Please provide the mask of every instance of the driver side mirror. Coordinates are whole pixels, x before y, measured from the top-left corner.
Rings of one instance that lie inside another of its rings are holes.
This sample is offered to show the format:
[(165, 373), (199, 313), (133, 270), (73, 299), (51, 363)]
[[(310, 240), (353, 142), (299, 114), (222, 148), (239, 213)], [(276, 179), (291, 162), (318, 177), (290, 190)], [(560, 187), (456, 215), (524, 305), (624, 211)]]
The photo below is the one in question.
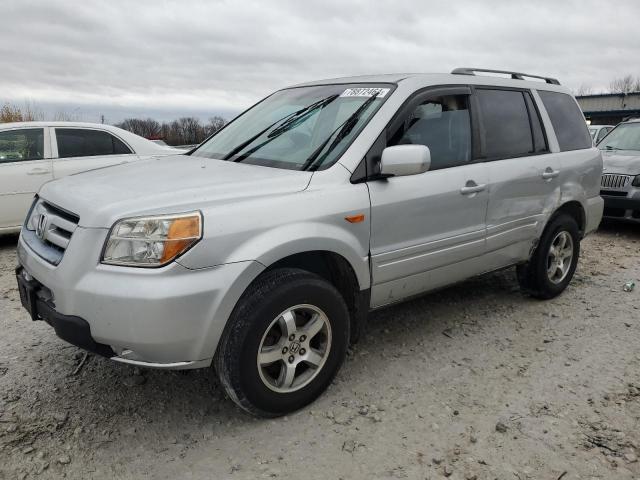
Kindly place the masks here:
[(402, 176), (413, 175), (423, 173), (429, 170), (431, 162), (430, 151), (427, 146), (421, 145), (407, 144), (409, 145), (398, 145), (385, 148), (382, 153), (381, 160), (381, 175), (386, 176)]

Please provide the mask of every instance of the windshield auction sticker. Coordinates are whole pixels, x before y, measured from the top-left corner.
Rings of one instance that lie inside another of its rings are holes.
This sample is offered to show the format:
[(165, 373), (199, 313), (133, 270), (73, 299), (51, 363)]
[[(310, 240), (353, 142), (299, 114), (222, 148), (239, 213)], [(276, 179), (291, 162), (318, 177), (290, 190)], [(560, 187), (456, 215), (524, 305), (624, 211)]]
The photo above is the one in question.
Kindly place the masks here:
[(375, 95), (380, 98), (384, 97), (390, 90), (389, 88), (347, 88), (339, 97), (371, 97)]

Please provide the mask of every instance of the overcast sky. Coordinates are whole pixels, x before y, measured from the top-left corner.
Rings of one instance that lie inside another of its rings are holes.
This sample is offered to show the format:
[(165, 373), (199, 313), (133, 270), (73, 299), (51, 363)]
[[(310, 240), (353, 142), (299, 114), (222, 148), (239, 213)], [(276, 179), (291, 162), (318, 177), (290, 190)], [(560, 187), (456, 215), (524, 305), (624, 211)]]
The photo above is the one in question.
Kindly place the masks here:
[(606, 88), (612, 78), (627, 74), (640, 75), (640, 1), (625, 1), (483, 1), (475, 0), (421, 1), (284, 0), (280, 1), (166, 1), (156, 0), (60, 1), (2, 0), (0, 101), (31, 102), (45, 111), (63, 110), (94, 122), (102, 112), (111, 123), (130, 115), (151, 115), (161, 120), (191, 114), (205, 118), (219, 112), (228, 117), (248, 106), (275, 89), (308, 80), (358, 74), (392, 72), (447, 72), (458, 65), (508, 69), (553, 76), (572, 89), (584, 84), (598, 91)]

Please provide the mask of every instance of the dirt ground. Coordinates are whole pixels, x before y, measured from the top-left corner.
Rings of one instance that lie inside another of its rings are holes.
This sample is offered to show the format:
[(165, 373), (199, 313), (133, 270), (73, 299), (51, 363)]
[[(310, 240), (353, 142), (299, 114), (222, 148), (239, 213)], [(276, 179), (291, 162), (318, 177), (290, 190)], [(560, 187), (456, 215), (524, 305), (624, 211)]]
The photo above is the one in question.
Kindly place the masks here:
[(0, 239), (0, 479), (29, 478), (59, 478), (250, 479), (257, 478), (322, 479), (395, 478), (424, 479), (640, 479), (640, 285), (633, 292), (623, 292), (623, 284), (631, 279), (640, 284), (640, 226), (609, 224), (583, 242), (582, 258), (575, 279), (563, 296), (545, 303), (521, 296), (512, 270), (481, 277), (405, 304), (372, 313), (366, 337), (354, 347), (333, 386), (312, 406), (287, 417), (268, 421), (251, 418), (235, 408), (205, 370), (182, 372), (140, 371), (91, 355), (78, 371), (84, 352), (59, 340), (44, 322), (32, 322), (20, 307), (13, 272), (16, 262), (15, 237)]

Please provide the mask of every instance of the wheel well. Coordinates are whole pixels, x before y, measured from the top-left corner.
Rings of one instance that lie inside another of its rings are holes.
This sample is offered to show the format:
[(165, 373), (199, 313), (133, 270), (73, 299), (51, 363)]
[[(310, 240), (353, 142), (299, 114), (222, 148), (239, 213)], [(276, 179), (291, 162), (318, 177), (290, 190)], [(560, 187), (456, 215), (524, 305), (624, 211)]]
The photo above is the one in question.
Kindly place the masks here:
[(586, 219), (586, 215), (582, 206), (578, 201), (571, 201), (564, 204), (556, 211), (555, 215), (562, 213), (568, 214), (574, 218), (578, 224), (579, 229), (581, 238), (584, 235)]
[(369, 306), (370, 290), (361, 291), (358, 280), (352, 267), (346, 259), (337, 253), (326, 251), (308, 251), (286, 257), (270, 265), (265, 271), (269, 271), (279, 268), (298, 268), (318, 275), (333, 285), (343, 297), (350, 313), (350, 339), (352, 343), (356, 342), (360, 336)]

